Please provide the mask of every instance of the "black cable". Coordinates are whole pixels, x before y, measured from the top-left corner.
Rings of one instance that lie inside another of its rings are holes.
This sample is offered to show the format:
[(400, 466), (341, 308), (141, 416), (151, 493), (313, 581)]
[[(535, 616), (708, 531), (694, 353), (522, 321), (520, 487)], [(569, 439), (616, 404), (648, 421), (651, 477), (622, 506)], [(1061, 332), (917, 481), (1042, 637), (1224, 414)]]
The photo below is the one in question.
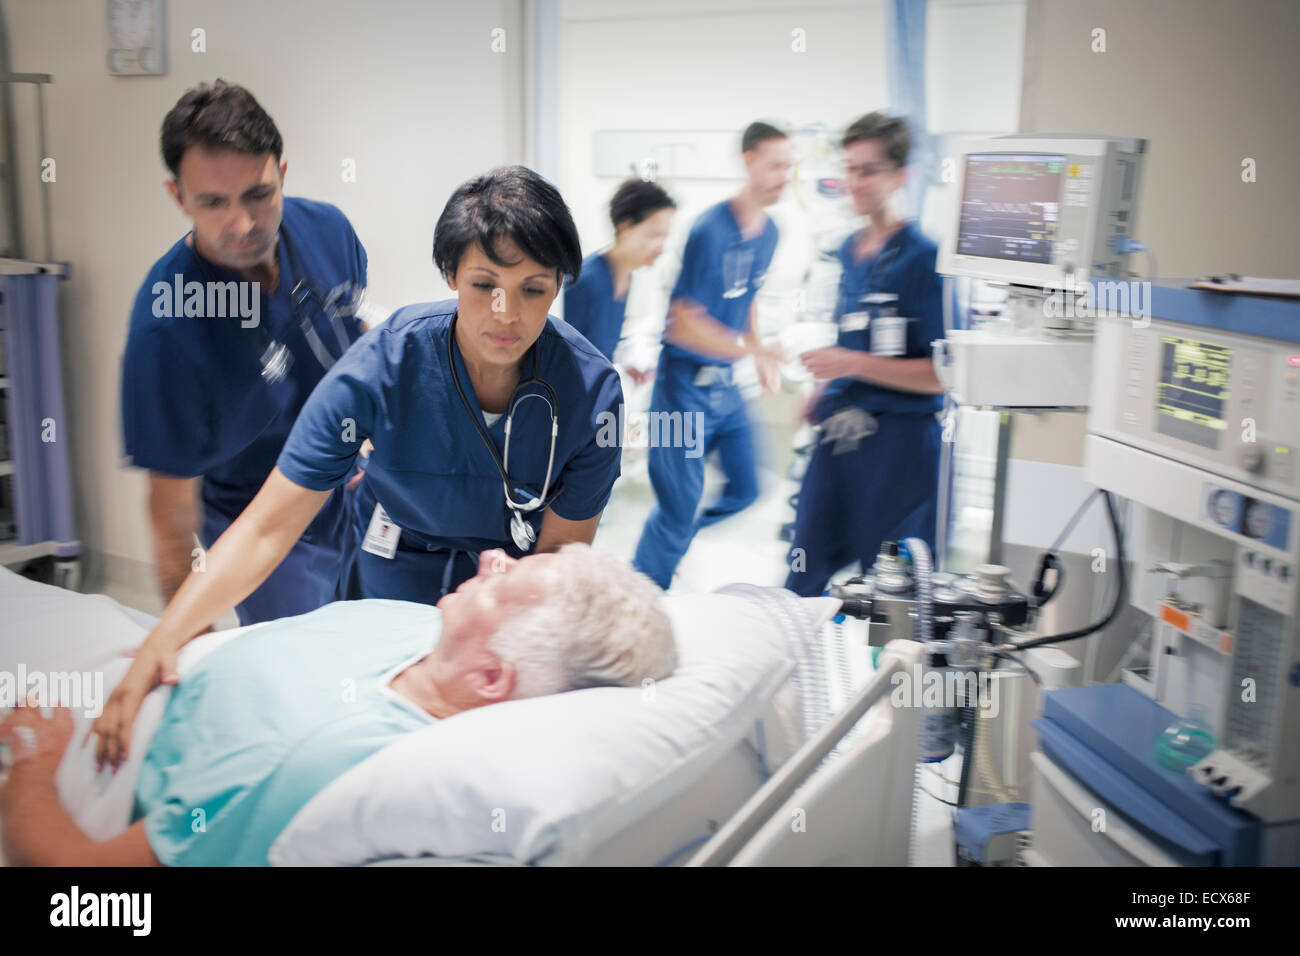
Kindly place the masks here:
[[(1052, 600), (1060, 590), (1064, 582), (1064, 568), (1056, 553), (1061, 546), (1069, 537), (1080, 519), (1094, 499), (1100, 493), (1100, 489), (1094, 488), (1081, 503), (1048, 549), (1040, 555), (1038, 568), (1032, 586), (1032, 607), (1040, 608)], [(1045, 576), (1050, 569), (1056, 572), (1052, 587), (1048, 589), (1044, 584)]]
[[(1041, 608), (1054, 598), (1063, 586), (1065, 577), (1064, 568), (1058, 557), (1053, 551), (1042, 553), (1031, 587), (1032, 607)], [(1044, 583), (1049, 570), (1055, 572), (1052, 585), (1049, 589)]]
[(1112, 606), (1107, 614), (1101, 621), (1077, 630), (1054, 635), (1048, 635), (1022, 642), (1003, 645), (1002, 650), (1022, 651), (1030, 648), (1072, 640), (1088, 636), (1109, 626), (1122, 610), (1127, 600), (1128, 590), (1125, 549), (1122, 529), (1119, 522), (1114, 497), (1109, 491), (1101, 490), (1104, 497), (1117, 551), (1118, 575), (1118, 585)]
[(1032, 679), (1040, 689), (1042, 686), (1042, 681), (1040, 677), (1033, 669), (1029, 667), (1021, 660), (1005, 652), (991, 651), (990, 653), (996, 657), (1014, 663), (1026, 674)]
[(921, 787), (922, 792), (933, 799), (951, 808), (957, 809), (960, 808), (958, 804), (940, 797), (927, 789), (928, 788)]

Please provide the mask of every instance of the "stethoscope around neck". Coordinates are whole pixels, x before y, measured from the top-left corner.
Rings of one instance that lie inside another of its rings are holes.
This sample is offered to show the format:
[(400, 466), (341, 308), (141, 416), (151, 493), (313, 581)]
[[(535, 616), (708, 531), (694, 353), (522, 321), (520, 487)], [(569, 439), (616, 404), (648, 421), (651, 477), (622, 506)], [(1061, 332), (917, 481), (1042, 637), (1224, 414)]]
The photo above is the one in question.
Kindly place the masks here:
[[(312, 280), (306, 279), (294, 254), (287, 230), (281, 222), (278, 236), (283, 243), (291, 274), (297, 279), (290, 293), (291, 308), (300, 330), (311, 352), (324, 371), (328, 371), (336, 361), (317, 332), (307, 312), (307, 305), (312, 298), (316, 299), (322, 313), (329, 321), (339, 347), (339, 356), (347, 351), (351, 343), (342, 321), (343, 316), (356, 314), (362, 290), (355, 282), (345, 282), (324, 294)], [(294, 357), (287, 344), (277, 339), (262, 322), (257, 327), (264, 346), (259, 356), (262, 379), (270, 385), (285, 379), (293, 363)], [(210, 282), (216, 281), (209, 265), (199, 251), (195, 239), (190, 239), (194, 253)]]
[[(536, 540), (536, 532), (524, 517), (544, 506), (551, 480), (556, 445), (558, 436), (557, 397), (550, 384), (538, 376), (537, 343), (531, 346), (525, 360), (532, 359), (532, 376), (517, 383), (507, 408), (504, 430), (505, 434), (503, 452), (499, 455), (480, 416), (476, 414), (464, 391), (457, 368), (455, 348), (455, 333), (458, 317), (457, 313), (452, 316), (448, 331), (448, 363), (461, 403), (492, 458), (502, 479), (505, 504), (511, 513), (510, 528), (512, 538), (519, 549), (524, 552), (529, 551)], [(510, 485), (508, 470), (510, 444), (515, 410), (519, 404), (531, 397), (544, 401), (548, 406), (551, 418), (551, 433), (547, 469), (540, 495), (523, 502), (516, 500)], [(546, 395), (534, 393), (520, 396), (520, 391), (531, 384), (546, 390)]]

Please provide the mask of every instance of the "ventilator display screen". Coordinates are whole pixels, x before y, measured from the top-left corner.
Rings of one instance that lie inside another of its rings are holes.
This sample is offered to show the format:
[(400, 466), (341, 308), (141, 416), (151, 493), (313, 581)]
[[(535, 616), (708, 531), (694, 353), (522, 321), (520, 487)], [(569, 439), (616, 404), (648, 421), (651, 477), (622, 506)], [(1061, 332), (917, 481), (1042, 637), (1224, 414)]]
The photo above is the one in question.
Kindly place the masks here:
[(1232, 350), (1228, 347), (1163, 334), (1160, 378), (1157, 399), (1157, 431), (1214, 449), (1219, 447), (1220, 436), (1226, 429), (1225, 409), (1229, 395), (1229, 378)]
[(965, 179), (956, 247), (958, 254), (1036, 263), (1051, 263), (1058, 234), (1062, 177), (1066, 168), (1066, 156), (1050, 154), (1007, 154), (967, 154)]

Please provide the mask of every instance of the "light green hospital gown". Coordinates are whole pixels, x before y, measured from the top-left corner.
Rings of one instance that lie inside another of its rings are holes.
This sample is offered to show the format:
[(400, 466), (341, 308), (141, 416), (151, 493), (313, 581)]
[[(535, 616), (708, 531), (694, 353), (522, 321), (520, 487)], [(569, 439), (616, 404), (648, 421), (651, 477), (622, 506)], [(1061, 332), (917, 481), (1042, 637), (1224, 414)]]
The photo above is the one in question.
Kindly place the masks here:
[(269, 847), (300, 808), (336, 777), (402, 735), (430, 725), (435, 719), (387, 687), (394, 671), (428, 653), (440, 634), (440, 611), (427, 605), (381, 600), (337, 602), (308, 614), (269, 623), (210, 652), (176, 685), (144, 761), (136, 792), (136, 819), (143, 818), (149, 846), (164, 865), (266, 865)]

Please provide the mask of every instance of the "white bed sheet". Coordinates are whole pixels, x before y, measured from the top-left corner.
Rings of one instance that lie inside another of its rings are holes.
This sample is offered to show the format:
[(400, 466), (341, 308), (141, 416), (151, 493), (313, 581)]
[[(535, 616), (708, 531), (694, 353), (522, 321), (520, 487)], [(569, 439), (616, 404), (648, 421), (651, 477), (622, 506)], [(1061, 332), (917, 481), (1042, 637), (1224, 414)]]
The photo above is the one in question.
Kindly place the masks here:
[[(0, 602), (6, 622), (0, 642), (0, 670), (15, 671), (20, 663), (29, 671), (78, 671), (102, 675), (102, 704), (130, 665), (129, 655), (146, 636), (155, 619), (101, 595), (84, 595), (31, 581), (0, 567)], [(95, 771), (93, 741), (81, 745), (95, 716), (75, 711), (76, 730), (73, 743), (60, 766), (56, 780), (61, 800), (79, 827), (94, 839), (108, 839), (129, 825), (141, 762), (162, 716), (170, 688), (159, 688), (148, 696), (133, 727), (131, 757), (116, 773)], [(657, 830), (680, 825), (683, 837), (693, 836), (701, 824), (714, 826), (733, 811), (760, 785), (769, 768), (785, 758), (791, 745), (777, 741), (783, 736), (775, 709), (768, 716), (772, 726), (737, 742), (719, 761), (715, 771), (692, 783), (654, 825)], [(649, 862), (654, 849), (647, 846), (645, 828), (632, 828), (595, 852), (589, 862), (614, 863), (634, 859), (639, 863)], [(207, 653), (248, 629), (236, 629), (203, 636), (191, 642), (182, 652), (178, 665), (182, 673)], [(487, 853), (423, 862), (441, 866), (459, 861), (474, 865), (515, 864)]]
[[(85, 595), (33, 581), (0, 567), (0, 602), (5, 622), (0, 644), (0, 671), (18, 674), (20, 664), (27, 674), (80, 672), (84, 687), (88, 678), (103, 692), (96, 703), (85, 697), (80, 703), (102, 705), (132, 663), (129, 656), (144, 639), (155, 619), (102, 595)], [(128, 759), (118, 770), (96, 771), (93, 739), (85, 740), (97, 713), (73, 707), (74, 737), (57, 771), (56, 784), (61, 801), (77, 825), (94, 840), (105, 840), (125, 830), (133, 811), (135, 786), (148, 745), (162, 718), (170, 688), (159, 687), (145, 698), (133, 726)], [(205, 635), (185, 646), (178, 658), (178, 669), (183, 673), (201, 657), (241, 632), (242, 628)], [(6, 864), (0, 850), (0, 865)]]

